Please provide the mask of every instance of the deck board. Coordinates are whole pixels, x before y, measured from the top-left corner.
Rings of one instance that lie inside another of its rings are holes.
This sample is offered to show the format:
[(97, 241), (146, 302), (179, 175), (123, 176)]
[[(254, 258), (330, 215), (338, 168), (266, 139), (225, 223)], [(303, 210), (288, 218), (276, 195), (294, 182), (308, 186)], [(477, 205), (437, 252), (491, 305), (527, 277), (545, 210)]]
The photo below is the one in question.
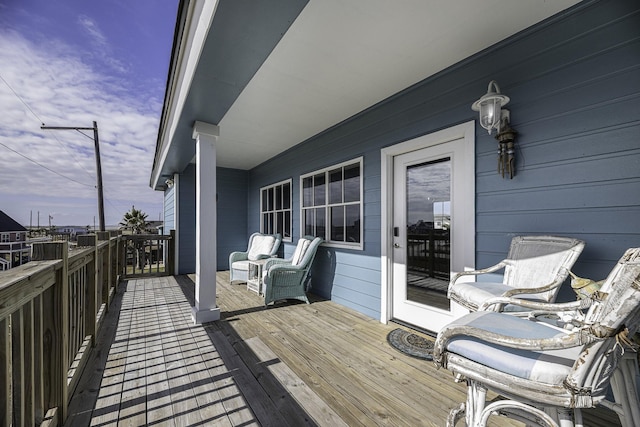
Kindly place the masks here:
[[(188, 276), (146, 278), (122, 282), (70, 406), (66, 426), (105, 426), (144, 425), (177, 426), (213, 425), (230, 426), (373, 426), (443, 426), (449, 410), (465, 399), (465, 386), (454, 382), (450, 372), (435, 367), (433, 363), (404, 355), (389, 346), (385, 336), (398, 325), (386, 325), (335, 303), (312, 298), (312, 304), (287, 302), (265, 309), (262, 298), (246, 289), (244, 284), (229, 284), (229, 272), (218, 272), (217, 294), (222, 320), (201, 326), (192, 324), (193, 282)], [(598, 409), (596, 416), (589, 416), (588, 426), (619, 425), (617, 418), (608, 411)], [(490, 421), (493, 426), (521, 426), (512, 420), (497, 418)]]

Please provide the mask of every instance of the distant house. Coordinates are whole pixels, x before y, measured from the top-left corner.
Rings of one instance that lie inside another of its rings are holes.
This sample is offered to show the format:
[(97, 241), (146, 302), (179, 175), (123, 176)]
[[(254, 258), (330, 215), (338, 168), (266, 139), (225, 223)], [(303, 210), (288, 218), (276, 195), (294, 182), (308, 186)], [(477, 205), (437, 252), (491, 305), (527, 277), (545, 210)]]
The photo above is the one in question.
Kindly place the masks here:
[(21, 265), (29, 261), (29, 257), (30, 249), (26, 242), (27, 234), (27, 229), (0, 210), (0, 271)]
[(56, 228), (52, 233), (54, 236), (54, 238), (65, 240), (74, 241), (76, 240), (78, 235), (88, 234), (89, 232), (88, 227), (74, 226), (62, 226)]

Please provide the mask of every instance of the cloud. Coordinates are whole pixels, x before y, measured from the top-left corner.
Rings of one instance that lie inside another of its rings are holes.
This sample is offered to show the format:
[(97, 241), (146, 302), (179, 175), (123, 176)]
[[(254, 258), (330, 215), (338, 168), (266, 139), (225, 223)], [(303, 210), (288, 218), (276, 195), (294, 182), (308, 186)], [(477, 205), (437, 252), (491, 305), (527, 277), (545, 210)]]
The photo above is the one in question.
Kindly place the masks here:
[[(162, 195), (148, 188), (149, 177), (154, 154), (161, 103), (157, 96), (165, 88), (159, 87), (153, 93), (137, 91), (126, 81), (96, 71), (70, 47), (57, 40), (49, 40), (43, 43), (33, 43), (14, 31), (0, 31), (0, 63), (4, 65), (0, 71), (0, 103), (3, 107), (0, 118), (0, 210), (11, 204), (37, 200), (44, 201), (71, 223), (85, 225), (92, 222), (95, 213), (90, 213), (96, 201), (94, 144), (92, 132), (40, 130), (42, 122), (49, 126), (70, 126), (91, 127), (95, 119), (98, 125), (107, 217), (107, 224), (117, 223), (133, 203), (155, 220), (162, 208)], [(96, 43), (101, 41), (101, 32), (85, 18), (84, 27), (91, 30)], [(16, 151), (70, 179), (65, 179), (15, 153)], [(21, 223), (30, 214), (21, 212)], [(90, 207), (75, 213), (79, 205)], [(64, 200), (69, 200), (66, 213), (64, 207)]]
[(78, 18), (78, 23), (87, 35), (89, 35), (91, 41), (94, 48), (92, 52), (98, 52), (98, 54), (92, 54), (91, 57), (105, 64), (113, 70), (119, 73), (123, 74), (127, 73), (130, 67), (127, 66), (121, 61), (116, 58), (113, 53), (113, 49), (107, 38), (94, 20), (84, 15), (80, 15)]

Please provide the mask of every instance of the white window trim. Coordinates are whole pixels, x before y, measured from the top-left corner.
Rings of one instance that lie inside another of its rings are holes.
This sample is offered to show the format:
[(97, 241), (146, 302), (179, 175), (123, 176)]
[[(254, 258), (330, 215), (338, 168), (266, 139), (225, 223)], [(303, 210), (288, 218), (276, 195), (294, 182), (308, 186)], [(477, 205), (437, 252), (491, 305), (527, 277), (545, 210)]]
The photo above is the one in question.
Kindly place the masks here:
[(290, 178), (285, 180), (264, 186), (260, 188), (259, 214), (260, 218), (260, 229), (262, 233), (264, 233), (263, 228), (262, 208), (263, 204), (263, 190), (276, 187), (285, 184), (289, 184), (290, 211), (289, 222), (289, 228), (291, 232), (289, 237), (281, 236), (283, 242), (292, 242), (293, 228), (293, 180), (294, 179)]
[[(304, 206), (303, 208), (304, 195), (303, 180), (308, 177), (328, 172), (328, 171), (356, 163), (359, 163), (360, 173), (360, 198), (359, 202), (360, 208), (360, 242), (356, 244), (343, 243), (330, 241), (329, 239), (331, 231), (329, 225), (329, 212), (325, 216), (327, 223), (324, 239), (323, 246), (355, 250), (364, 250), (364, 157), (361, 156), (356, 158), (336, 164), (301, 175), (299, 179), (300, 203), (300, 236), (304, 235), (303, 214)], [(332, 206), (328, 201), (328, 193), (329, 189), (328, 180), (326, 180), (325, 189), (325, 208)], [(344, 202), (339, 205), (346, 205)]]

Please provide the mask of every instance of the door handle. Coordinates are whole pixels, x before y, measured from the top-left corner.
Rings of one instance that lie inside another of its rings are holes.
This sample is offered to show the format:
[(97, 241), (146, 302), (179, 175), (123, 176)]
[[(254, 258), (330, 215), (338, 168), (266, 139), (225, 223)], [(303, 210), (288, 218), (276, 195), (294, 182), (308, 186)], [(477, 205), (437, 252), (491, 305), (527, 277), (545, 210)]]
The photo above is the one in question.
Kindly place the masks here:
[(400, 248), (400, 245), (398, 243), (394, 243), (394, 248)]

